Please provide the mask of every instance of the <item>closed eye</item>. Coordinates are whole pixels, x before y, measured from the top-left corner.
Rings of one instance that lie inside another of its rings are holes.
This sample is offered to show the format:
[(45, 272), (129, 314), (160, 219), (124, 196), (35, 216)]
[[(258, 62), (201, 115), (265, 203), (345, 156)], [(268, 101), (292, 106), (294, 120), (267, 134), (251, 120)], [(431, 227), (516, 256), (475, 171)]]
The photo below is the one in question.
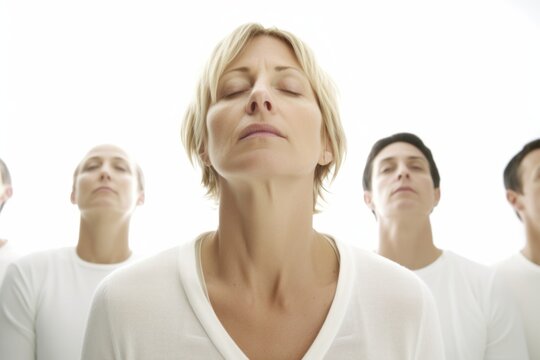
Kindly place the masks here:
[(85, 167), (84, 166), (84, 171), (91, 171), (98, 168), (100, 166), (97, 164), (92, 164), (90, 165), (89, 165)]
[(230, 99), (238, 96), (248, 91), (248, 89), (244, 89), (240, 90), (234, 90), (226, 93), (221, 97), (225, 99)]
[(277, 89), (280, 91), (286, 94), (295, 96), (299, 96), (302, 94), (300, 93), (299, 92), (284, 88), (280, 88), (282, 89)]
[(411, 164), (410, 167), (412, 170), (417, 171), (425, 171), (425, 166), (424, 166), (421, 164)]

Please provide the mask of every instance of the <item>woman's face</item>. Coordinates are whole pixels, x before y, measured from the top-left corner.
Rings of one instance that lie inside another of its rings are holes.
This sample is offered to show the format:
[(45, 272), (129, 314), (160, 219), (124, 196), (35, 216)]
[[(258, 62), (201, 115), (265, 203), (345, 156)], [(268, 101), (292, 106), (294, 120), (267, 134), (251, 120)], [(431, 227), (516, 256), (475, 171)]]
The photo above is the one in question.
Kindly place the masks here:
[(226, 68), (218, 83), (216, 102), (210, 106), (207, 117), (208, 140), (202, 158), (219, 173), (220, 177), (224, 179), (253, 177), (268, 178), (272, 176), (313, 177), (316, 164), (326, 164), (331, 160), (329, 154), (324, 152), (321, 132), (322, 116), (313, 91), (308, 80), (290, 47), (284, 41), (268, 36), (259, 36), (250, 40), (238, 57)]

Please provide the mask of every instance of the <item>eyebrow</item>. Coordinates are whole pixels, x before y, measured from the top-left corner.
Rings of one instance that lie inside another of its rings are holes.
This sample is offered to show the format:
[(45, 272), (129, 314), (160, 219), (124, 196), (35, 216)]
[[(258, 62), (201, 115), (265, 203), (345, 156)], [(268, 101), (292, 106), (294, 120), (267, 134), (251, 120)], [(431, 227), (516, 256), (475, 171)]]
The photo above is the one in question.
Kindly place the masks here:
[[(299, 69), (295, 67), (291, 66), (275, 66), (274, 69), (277, 72), (281, 72), (291, 70), (293, 70), (304, 76), (305, 76), (303, 72)], [(238, 67), (228, 70), (227, 70), (222, 74), (224, 75), (233, 72), (248, 73), (251, 69), (247, 67)]]
[[(428, 162), (424, 157), (420, 156), (409, 156), (405, 159), (407, 160), (411, 160), (415, 161), (418, 160), (423, 161), (427, 163)], [(379, 163), (393, 161), (397, 158), (394, 156), (389, 156), (391, 157), (387, 157), (380, 160)]]
[[(84, 161), (83, 164), (85, 164), (91, 161), (100, 160), (98, 161), (103, 161), (104, 157), (100, 156), (92, 156)], [(112, 157), (112, 160), (117, 161), (121, 161), (129, 164), (129, 162), (128, 160), (124, 158), (119, 156), (114, 156), (116, 157)]]

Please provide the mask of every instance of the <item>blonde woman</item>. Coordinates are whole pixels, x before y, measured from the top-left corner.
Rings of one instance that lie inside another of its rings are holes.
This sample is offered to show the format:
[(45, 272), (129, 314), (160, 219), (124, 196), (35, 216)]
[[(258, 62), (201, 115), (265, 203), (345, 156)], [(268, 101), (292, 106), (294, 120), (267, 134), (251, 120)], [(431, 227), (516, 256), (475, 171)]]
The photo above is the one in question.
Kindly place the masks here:
[(377, 256), (350, 247), (314, 230), (313, 213), (325, 179), (338, 171), (344, 154), (345, 142), (332, 86), (305, 44), (290, 33), (276, 29), (267, 29), (257, 24), (248, 24), (238, 28), (217, 46), (201, 79), (195, 99), (187, 112), (183, 129), (183, 139), (189, 156), (201, 165), (203, 183), (210, 194), (220, 201), (218, 229), (107, 279), (96, 293), (87, 331), (82, 359), (439, 359), (443, 357), (436, 310), (427, 290), (413, 274)]

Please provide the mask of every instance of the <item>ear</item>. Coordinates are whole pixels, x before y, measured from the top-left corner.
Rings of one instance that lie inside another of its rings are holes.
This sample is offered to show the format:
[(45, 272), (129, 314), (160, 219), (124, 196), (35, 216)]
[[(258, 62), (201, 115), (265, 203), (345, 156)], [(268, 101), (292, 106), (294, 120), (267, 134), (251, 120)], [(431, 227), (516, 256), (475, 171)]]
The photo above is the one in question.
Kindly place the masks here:
[(521, 195), (515, 191), (511, 190), (507, 190), (506, 192), (506, 196), (507, 200), (514, 209), (515, 211), (519, 213), (519, 212), (524, 210), (524, 206), (521, 200)]
[(13, 193), (12, 186), (10, 185), (5, 185), (3, 194), (0, 194), (0, 203), (2, 203), (6, 201), (11, 198)]
[(199, 152), (199, 157), (203, 163), (206, 167), (210, 167), (211, 165), (210, 159), (208, 155), (208, 153), (205, 146), (202, 146)]
[(137, 203), (136, 203), (139, 207), (139, 205), (143, 205), (145, 201), (145, 193), (144, 191), (140, 191), (139, 194), (137, 201)]
[(322, 166), (328, 165), (333, 159), (333, 153), (330, 151), (326, 149), (321, 153), (318, 163), (318, 164)]
[(75, 205), (76, 204), (77, 204), (75, 192), (75, 188), (72, 188), (72, 191), (70, 197), (71, 203)]
[(435, 199), (434, 199), (435, 201), (434, 206), (435, 208), (438, 204), (440, 200), (441, 194), (440, 188), (436, 188), (434, 191)]
[(374, 211), (374, 205), (372, 200), (372, 194), (371, 192), (366, 190), (365, 192), (364, 190), (364, 201), (367, 206), (373, 211)]

